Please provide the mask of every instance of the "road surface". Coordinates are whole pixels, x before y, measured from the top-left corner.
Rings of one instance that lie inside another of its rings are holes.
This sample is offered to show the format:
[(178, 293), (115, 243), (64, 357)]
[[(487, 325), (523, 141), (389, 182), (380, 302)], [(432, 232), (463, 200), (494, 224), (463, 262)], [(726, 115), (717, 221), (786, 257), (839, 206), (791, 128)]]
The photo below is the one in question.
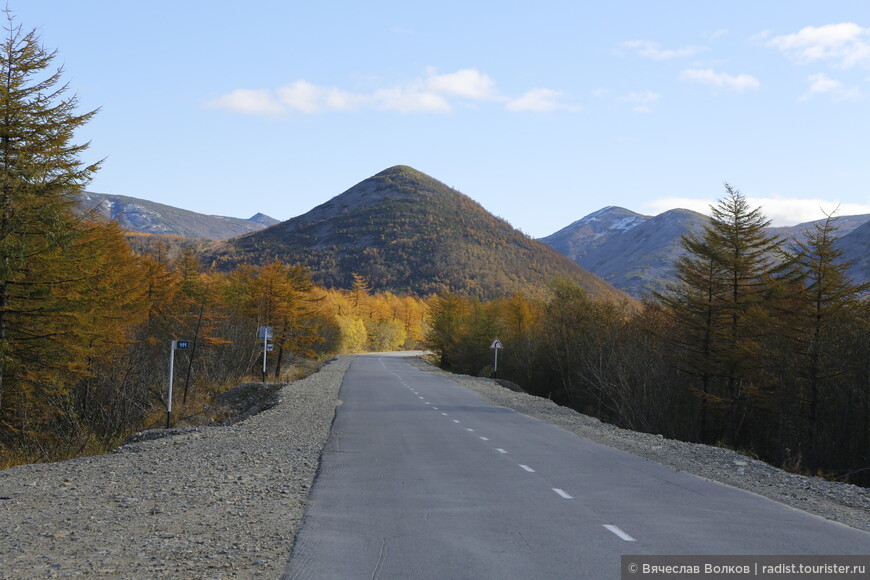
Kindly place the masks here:
[(520, 579), (539, 578), (620, 578), (620, 555), (683, 554), (822, 555), (870, 553), (870, 535), (788, 507), (756, 495), (702, 479), (587, 440), (548, 424), (488, 403), (454, 381), (416, 369), (400, 357), (368, 355), (356, 358), (345, 376), (333, 428), (285, 577), (321, 579), (418, 578)]

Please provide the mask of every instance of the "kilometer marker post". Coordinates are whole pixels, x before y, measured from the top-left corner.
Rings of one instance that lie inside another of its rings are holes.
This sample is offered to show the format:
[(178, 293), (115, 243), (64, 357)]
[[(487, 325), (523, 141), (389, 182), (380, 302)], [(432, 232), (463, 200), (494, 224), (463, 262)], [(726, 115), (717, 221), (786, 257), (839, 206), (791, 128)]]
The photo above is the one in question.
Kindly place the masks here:
[(269, 340), (273, 338), (273, 326), (259, 326), (258, 336), (263, 339), (263, 357), (262, 380), (264, 383), (266, 380), (267, 351), (269, 350)]
[(187, 350), (189, 347), (189, 341), (185, 340), (172, 340), (171, 345), (169, 379), (168, 393), (167, 410), (166, 429), (169, 429), (171, 425), (172, 402), (174, 371), (174, 354), (176, 350)]

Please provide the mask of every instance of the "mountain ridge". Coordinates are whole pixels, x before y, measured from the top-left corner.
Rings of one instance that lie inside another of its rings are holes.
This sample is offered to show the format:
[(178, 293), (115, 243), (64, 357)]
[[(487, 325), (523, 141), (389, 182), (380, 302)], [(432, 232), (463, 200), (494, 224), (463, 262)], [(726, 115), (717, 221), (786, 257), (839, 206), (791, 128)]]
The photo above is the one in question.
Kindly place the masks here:
[(143, 199), (120, 195), (85, 192), (80, 196), (78, 212), (96, 214), (104, 219), (116, 221), (125, 230), (138, 233), (164, 235), (176, 235), (199, 239), (222, 240), (267, 227), (280, 222), (260, 212), (248, 219), (203, 214)]
[[(681, 235), (700, 231), (710, 218), (706, 215), (687, 209), (672, 209), (654, 216), (646, 216), (618, 206), (607, 206), (576, 221), (541, 240), (593, 273), (634, 297), (640, 299), (665, 290), (669, 282), (676, 280), (675, 262), (684, 253), (680, 241)], [(856, 282), (862, 283), (870, 279), (870, 214), (836, 217), (840, 247), (844, 252), (844, 260), (851, 261), (850, 274)], [(787, 238), (801, 238), (826, 218), (789, 226), (769, 227), (768, 232)]]
[(419, 294), (454, 292), (484, 298), (501, 297), (519, 291), (539, 294), (550, 280), (561, 275), (575, 279), (594, 297), (631, 301), (629, 297), (545, 245), (515, 229), (510, 224), (488, 212), (470, 197), (411, 167), (398, 165), (379, 172), (304, 214), (257, 232), (252, 232), (224, 242), (206, 257), (215, 267), (224, 268), (240, 263), (262, 263), (275, 259), (308, 267), (317, 281), (336, 287), (351, 287), (354, 273), (363, 275), (376, 290)]

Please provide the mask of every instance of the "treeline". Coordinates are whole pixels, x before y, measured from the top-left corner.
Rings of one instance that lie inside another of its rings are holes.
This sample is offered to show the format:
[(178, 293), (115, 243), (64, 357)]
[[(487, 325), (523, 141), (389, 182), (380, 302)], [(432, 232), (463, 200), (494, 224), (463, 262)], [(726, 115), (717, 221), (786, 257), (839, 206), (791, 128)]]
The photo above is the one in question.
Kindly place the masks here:
[(520, 384), (525, 390), (626, 428), (741, 450), (788, 469), (870, 486), (870, 301), (862, 297), (868, 288), (850, 283), (836, 247), (835, 220), (829, 219), (799, 241), (786, 241), (765, 235), (768, 220), (739, 193), (728, 186), (724, 199), (715, 207), (709, 228), (683, 241), (687, 254), (678, 264), (679, 278), (667, 291), (639, 307), (591, 300), (574, 282), (554, 281), (545, 300), (517, 296), (485, 303), (448, 294), (433, 301), (428, 341), (444, 368), (475, 375), (492, 375), (493, 354), (488, 347), (496, 335), (504, 345), (498, 359), (498, 376)]
[(3, 382), (0, 391), (0, 464), (56, 459), (108, 449), (136, 430), (164, 425), (171, 340), (188, 339), (191, 348), (175, 353), (174, 417), (181, 418), (199, 412), (215, 393), (246, 380), (261, 381), (263, 344), (258, 338), (259, 325), (273, 326), (273, 348), (267, 358), (267, 381), (292, 380), (299, 368), (339, 353), (407, 349), (421, 345), (428, 304), (417, 297), (373, 294), (360, 276), (351, 290), (334, 290), (316, 286), (303, 269), (278, 263), (240, 267), (229, 273), (202, 271), (194, 253), (186, 249), (174, 260), (166, 259), (160, 245), (154, 255), (134, 255), (116, 225), (79, 220), (65, 233), (70, 243), (39, 261), (28, 260), (26, 280), (19, 285), (7, 280), (7, 308), (2, 311)]

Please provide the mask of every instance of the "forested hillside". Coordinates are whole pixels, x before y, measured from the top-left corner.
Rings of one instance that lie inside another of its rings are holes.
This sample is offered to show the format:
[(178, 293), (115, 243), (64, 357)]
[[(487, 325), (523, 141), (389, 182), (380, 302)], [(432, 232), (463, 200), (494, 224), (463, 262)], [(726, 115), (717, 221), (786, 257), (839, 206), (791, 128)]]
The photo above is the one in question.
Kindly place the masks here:
[(207, 264), (225, 270), (241, 263), (263, 263), (275, 259), (309, 268), (315, 280), (334, 287), (350, 288), (353, 272), (365, 276), (375, 289), (426, 295), (435, 293), (454, 292), (485, 298), (504, 296), (517, 291), (536, 293), (553, 277), (564, 276), (578, 281), (592, 296), (620, 300), (628, 297), (543, 244), (526, 236), (484, 209), (473, 200), (425, 174), (405, 166), (395, 166), (363, 181), (337, 197), (303, 215), (261, 231), (230, 240), (206, 258)]

